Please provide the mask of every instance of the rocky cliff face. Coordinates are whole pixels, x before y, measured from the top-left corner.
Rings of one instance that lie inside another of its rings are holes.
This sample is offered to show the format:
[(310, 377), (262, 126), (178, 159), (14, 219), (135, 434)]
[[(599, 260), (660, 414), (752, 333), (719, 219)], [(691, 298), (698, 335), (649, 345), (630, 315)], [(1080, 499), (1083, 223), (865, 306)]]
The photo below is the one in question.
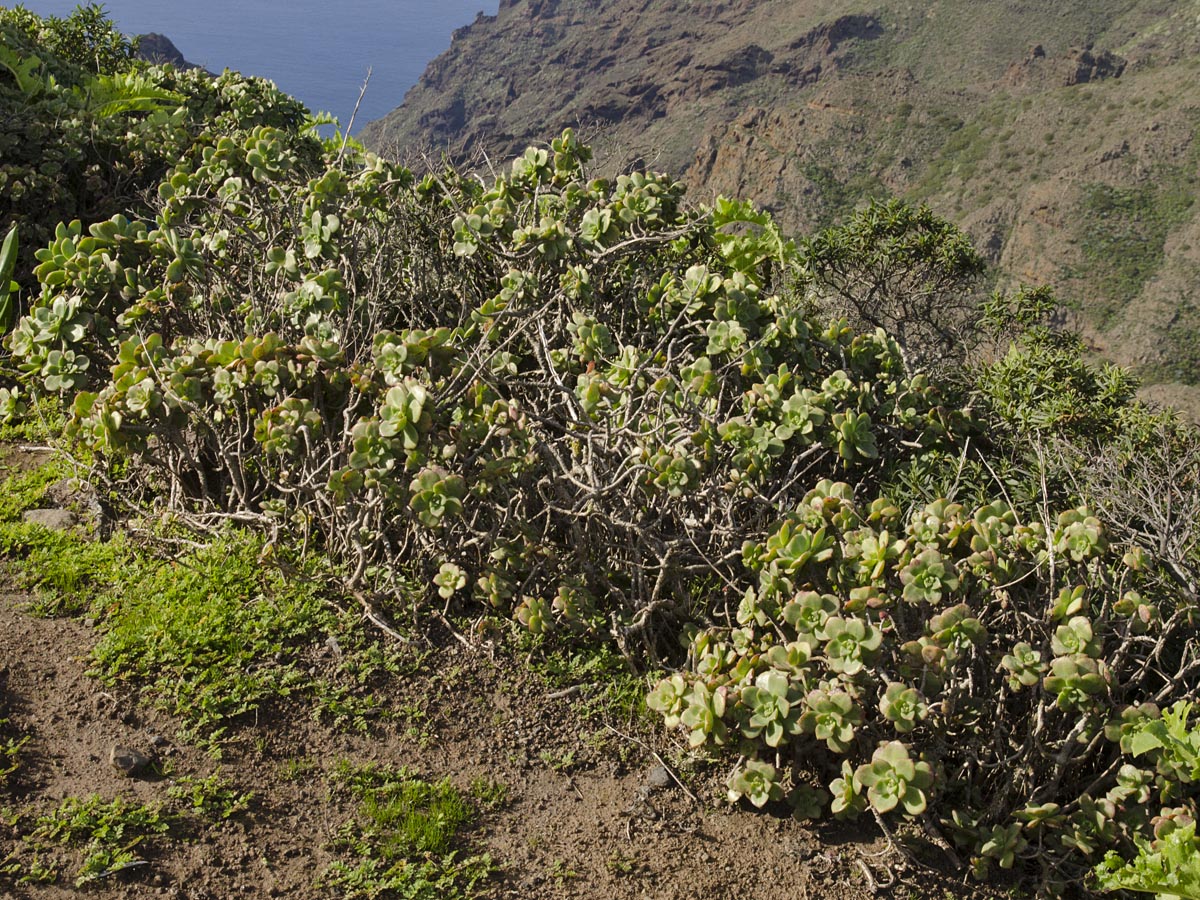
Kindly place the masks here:
[(149, 33), (137, 36), (138, 46), (137, 54), (139, 58), (155, 64), (166, 63), (170, 64), (181, 70), (186, 70), (200, 68), (199, 66), (186, 60), (181, 52), (167, 36), (156, 33)]
[[(707, 0), (503, 0), (497, 13), (463, 29), (395, 112), (364, 130), (368, 144), (401, 155), (426, 148), (462, 156), (485, 150), (494, 159), (574, 125), (599, 148), (601, 166), (647, 165), (681, 174), (701, 201), (720, 193), (750, 197), (770, 208), (791, 228), (803, 231), (831, 223), (869, 195), (891, 195), (925, 203), (968, 230), (997, 266), (1000, 281), (1046, 281), (1077, 305), (1077, 320), (1102, 352), (1164, 383), (1200, 383), (1200, 221), (1194, 201), (1200, 189), (1200, 3), (1195, 0), (1063, 0), (1055, 5), (1013, 0)], [(1177, 386), (1158, 389), (1166, 399), (1189, 402), (1188, 390)]]

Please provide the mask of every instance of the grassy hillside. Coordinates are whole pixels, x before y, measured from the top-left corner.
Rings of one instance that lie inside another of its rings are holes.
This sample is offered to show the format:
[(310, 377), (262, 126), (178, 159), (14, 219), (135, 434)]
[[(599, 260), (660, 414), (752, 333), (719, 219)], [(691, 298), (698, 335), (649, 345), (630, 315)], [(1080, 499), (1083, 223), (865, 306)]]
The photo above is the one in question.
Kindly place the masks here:
[(1196, 409), (1200, 318), (1194, 287), (1200, 275), (1200, 220), (1195, 207), (1200, 116), (1200, 4), (1123, 0), (1045, 4), (924, 0), (920, 3), (773, 0), (697, 5), (675, 0), (560, 3), (553, 0), (515, 0), (461, 32), (395, 112), (364, 130), (367, 144), (401, 153), (448, 148), (463, 159), (483, 150), (502, 155), (564, 125), (577, 125), (616, 169), (635, 161), (686, 175), (697, 200), (721, 194), (749, 197), (774, 211), (789, 231), (834, 223), (867, 197), (892, 196), (928, 203), (941, 215), (966, 228), (994, 265), (997, 280), (1053, 283), (1074, 306), (1073, 319), (1105, 357), (1137, 368), (1162, 398)]

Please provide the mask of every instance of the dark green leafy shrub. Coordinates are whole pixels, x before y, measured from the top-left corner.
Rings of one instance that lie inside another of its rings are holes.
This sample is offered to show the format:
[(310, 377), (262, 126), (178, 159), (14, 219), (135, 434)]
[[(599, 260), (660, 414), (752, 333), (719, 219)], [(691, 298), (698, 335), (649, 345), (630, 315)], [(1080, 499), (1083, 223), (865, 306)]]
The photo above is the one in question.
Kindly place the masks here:
[(136, 44), (114, 28), (99, 3), (80, 4), (68, 17), (40, 16), (21, 6), (0, 10), (0, 25), (6, 28), (12, 36), (22, 38), (26, 44), (40, 48), (48, 54), (44, 62), (59, 81), (67, 80), (75, 69), (98, 75), (112, 75), (130, 69), (135, 61)]
[(18, 227), (14, 224), (7, 234), (0, 248), (0, 334), (7, 334), (15, 318), (15, 295), (20, 286), (12, 280), (16, 268), (18, 245)]
[(963, 362), (973, 343), (980, 314), (973, 287), (984, 271), (985, 262), (965, 234), (924, 207), (914, 209), (899, 201), (874, 202), (850, 214), (846, 221), (801, 243), (802, 283), (820, 304), (864, 329), (883, 328), (895, 339), (911, 363), (951, 371)]
[(1126, 370), (1106, 363), (1095, 368), (1086, 361), (1086, 347), (1077, 335), (1052, 328), (1050, 323), (1056, 304), (1049, 289), (1022, 290), (1011, 297), (997, 294), (983, 305), (982, 326), (996, 341), (998, 358), (975, 371), (980, 399), (992, 417), (1027, 434), (1057, 434), (1094, 438), (1119, 433), (1132, 417), (1142, 415), (1131, 402), (1138, 384)]

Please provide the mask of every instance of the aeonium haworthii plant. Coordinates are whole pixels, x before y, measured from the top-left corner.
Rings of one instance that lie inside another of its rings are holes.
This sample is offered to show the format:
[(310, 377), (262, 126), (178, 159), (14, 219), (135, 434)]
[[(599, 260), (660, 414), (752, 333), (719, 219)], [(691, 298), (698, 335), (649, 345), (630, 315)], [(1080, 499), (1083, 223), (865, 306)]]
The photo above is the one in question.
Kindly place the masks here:
[(664, 717), (664, 723), (667, 728), (675, 728), (680, 722), (680, 716), (684, 708), (685, 698), (688, 692), (688, 685), (683, 676), (678, 673), (660, 681), (653, 690), (648, 693), (645, 701), (648, 708), (658, 713)]
[(759, 674), (754, 685), (742, 689), (741, 696), (742, 705), (750, 714), (742, 728), (743, 734), (750, 739), (761, 737), (769, 747), (779, 747), (790, 736), (801, 733), (800, 719), (801, 705), (797, 694), (785, 673), (772, 669)]
[(433, 580), (438, 589), (438, 596), (448, 600), (458, 591), (464, 588), (468, 581), (466, 573), (457, 565), (446, 561), (440, 567)]
[(726, 688), (720, 687), (712, 691), (702, 682), (696, 682), (691, 691), (685, 698), (685, 708), (680, 717), (680, 722), (689, 729), (688, 742), (691, 747), (696, 748), (710, 741), (718, 745), (726, 743), (728, 738), (728, 731), (723, 719), (726, 708)]
[(832, 615), (816, 635), (825, 642), (825, 660), (831, 670), (851, 676), (861, 671), (871, 661), (882, 642), (882, 634), (875, 626), (858, 618), (845, 618)]
[(759, 760), (750, 760), (737, 769), (727, 782), (729, 800), (733, 803), (745, 796), (755, 807), (761, 808), (769, 802), (782, 799), (784, 795), (783, 788), (778, 784), (776, 767)]
[(917, 690), (898, 682), (892, 682), (887, 688), (879, 703), (880, 713), (891, 722), (897, 731), (903, 733), (911, 732), (928, 714), (928, 707), (921, 695)]
[(933, 784), (933, 774), (929, 765), (923, 761), (913, 762), (905, 745), (897, 740), (881, 744), (874, 753), (870, 762), (859, 766), (854, 772), (853, 779), (858, 791), (865, 791), (872, 809), (879, 813), (887, 813), (900, 806), (910, 815), (916, 816), (925, 811), (927, 803), (926, 790)]
[(826, 743), (832, 753), (843, 753), (849, 750), (857, 727), (864, 722), (862, 711), (846, 691), (838, 689), (815, 688), (804, 697), (805, 710), (801, 716), (799, 723), (803, 731)]

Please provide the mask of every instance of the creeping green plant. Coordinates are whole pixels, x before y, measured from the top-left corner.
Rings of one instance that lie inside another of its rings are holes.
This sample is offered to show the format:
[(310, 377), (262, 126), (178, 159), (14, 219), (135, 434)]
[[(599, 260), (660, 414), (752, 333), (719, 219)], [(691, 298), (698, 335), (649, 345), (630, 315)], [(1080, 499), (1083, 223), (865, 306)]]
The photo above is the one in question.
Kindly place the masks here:
[(1075, 561), (1081, 561), (1103, 549), (1105, 541), (1100, 521), (1085, 508), (1060, 513), (1058, 524), (1053, 536), (1054, 546), (1058, 552), (1067, 554)]
[(1181, 700), (1157, 716), (1150, 715), (1134, 719), (1127, 735), (1121, 737), (1121, 746), (1134, 756), (1150, 755), (1161, 774), (1188, 783), (1200, 783), (1200, 722), (1191, 723), (1189, 718), (1194, 704)]
[(1022, 826), (1019, 822), (1004, 826), (993, 826), (987, 837), (978, 848), (979, 856), (974, 862), (973, 870), (979, 878), (986, 874), (989, 862), (993, 861), (1002, 869), (1012, 869), (1017, 855), (1026, 849), (1028, 842), (1022, 832)]
[(836, 597), (811, 591), (798, 593), (782, 610), (785, 621), (795, 629), (799, 635), (809, 636), (813, 641), (824, 628), (828, 619), (838, 611), (838, 602)]
[(552, 616), (551, 605), (544, 598), (535, 596), (525, 596), (517, 606), (515, 611), (516, 619), (533, 634), (538, 635), (547, 633), (553, 630), (554, 624)]
[(836, 444), (839, 455), (848, 462), (877, 459), (879, 454), (870, 416), (865, 413), (835, 413), (832, 418), (832, 423), (836, 436)]
[(1115, 851), (1110, 851), (1095, 871), (1098, 886), (1105, 891), (1127, 890), (1156, 895), (1159, 900), (1200, 900), (1200, 842), (1197, 838), (1195, 821), (1174, 829), (1152, 842), (1140, 841), (1138, 845), (1139, 854), (1128, 863)]
[(27, 405), (21, 398), (21, 392), (19, 387), (6, 388), (0, 387), (0, 425), (8, 424), (17, 420), (26, 413)]

